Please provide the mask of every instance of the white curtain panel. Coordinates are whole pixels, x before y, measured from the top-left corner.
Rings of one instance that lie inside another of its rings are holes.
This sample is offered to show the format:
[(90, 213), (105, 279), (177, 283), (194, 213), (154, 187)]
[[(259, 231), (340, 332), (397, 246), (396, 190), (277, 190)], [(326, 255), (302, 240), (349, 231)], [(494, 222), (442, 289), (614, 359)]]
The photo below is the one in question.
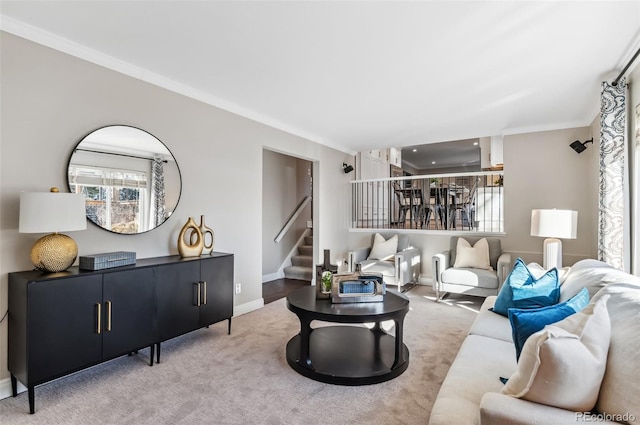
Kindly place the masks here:
[(625, 198), (624, 191), (629, 189), (625, 183), (625, 152), (627, 128), (627, 87), (625, 79), (621, 79), (616, 86), (604, 81), (601, 87), (601, 122), (599, 159), (599, 218), (598, 241), (598, 259), (620, 269), (624, 269), (624, 265)]

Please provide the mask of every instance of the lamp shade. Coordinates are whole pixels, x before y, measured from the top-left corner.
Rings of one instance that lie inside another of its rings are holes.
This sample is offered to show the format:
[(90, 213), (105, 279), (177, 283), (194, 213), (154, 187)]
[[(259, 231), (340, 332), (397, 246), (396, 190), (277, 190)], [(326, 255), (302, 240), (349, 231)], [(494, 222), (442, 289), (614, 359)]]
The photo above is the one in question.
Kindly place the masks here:
[(577, 236), (577, 220), (578, 212), (570, 210), (546, 209), (533, 209), (531, 215), (531, 236), (566, 239), (575, 239)]
[(83, 194), (46, 192), (22, 192), (20, 195), (20, 205), (19, 228), (19, 233), (43, 233), (73, 231), (82, 230), (86, 229), (86, 221), (85, 198)]

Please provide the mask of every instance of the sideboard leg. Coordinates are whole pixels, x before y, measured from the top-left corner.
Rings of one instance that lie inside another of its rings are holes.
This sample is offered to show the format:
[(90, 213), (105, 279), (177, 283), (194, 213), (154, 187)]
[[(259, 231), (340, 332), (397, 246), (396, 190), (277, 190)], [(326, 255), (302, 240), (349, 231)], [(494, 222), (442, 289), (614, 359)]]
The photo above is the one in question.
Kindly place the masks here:
[(150, 366), (153, 366), (154, 360), (154, 356), (155, 344), (153, 344), (149, 347), (150, 349)]
[(34, 386), (29, 386), (28, 389), (28, 396), (29, 402), (30, 414), (34, 414), (35, 412), (35, 393)]
[(160, 359), (161, 343), (157, 343), (156, 361), (156, 363), (160, 363)]
[(18, 395), (17, 390), (17, 379), (12, 373), (10, 376), (11, 380), (12, 394), (13, 397), (15, 397)]
[(231, 316), (228, 320), (228, 335), (232, 334), (231, 333)]

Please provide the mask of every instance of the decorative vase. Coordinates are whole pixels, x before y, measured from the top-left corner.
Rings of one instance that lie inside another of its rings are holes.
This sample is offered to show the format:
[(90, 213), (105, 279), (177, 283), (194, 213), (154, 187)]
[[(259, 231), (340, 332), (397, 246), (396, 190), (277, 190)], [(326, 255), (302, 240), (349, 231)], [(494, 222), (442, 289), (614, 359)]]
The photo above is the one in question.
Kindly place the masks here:
[(181, 229), (178, 240), (178, 250), (181, 257), (195, 257), (201, 255), (204, 247), (204, 239), (202, 233), (199, 228), (191, 217), (190, 217)]
[[(203, 246), (202, 255), (209, 255), (213, 252), (215, 241), (215, 235), (212, 229), (205, 225), (205, 216), (201, 215), (200, 225), (199, 228), (203, 238)], [(210, 243), (206, 243), (209, 235)], [(193, 237), (194, 235), (192, 232), (191, 236)]]

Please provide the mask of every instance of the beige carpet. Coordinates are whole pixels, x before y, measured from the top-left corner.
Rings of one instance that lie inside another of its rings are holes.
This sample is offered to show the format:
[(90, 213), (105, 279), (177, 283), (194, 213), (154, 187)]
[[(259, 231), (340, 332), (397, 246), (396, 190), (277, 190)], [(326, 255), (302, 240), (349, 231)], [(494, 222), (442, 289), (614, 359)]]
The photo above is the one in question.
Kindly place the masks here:
[(410, 351), (410, 363), (406, 372), (397, 378), (380, 384), (356, 387), (332, 385), (313, 381), (298, 374), (289, 367), (285, 358), (285, 346), (288, 340), (300, 330), (297, 317), (287, 309), (284, 298), (272, 303), (259, 310), (233, 319), (231, 336), (226, 335), (227, 323), (221, 323), (163, 343), (161, 363), (147, 367), (148, 351), (140, 352), (139, 356), (123, 357), (36, 388), (36, 413), (29, 416), (27, 393), (0, 401), (0, 424), (25, 424), (263, 424), (426, 424), (435, 396), (459, 347), (476, 315), (481, 299), (454, 295), (444, 303), (434, 303), (432, 289), (419, 285), (407, 293), (411, 309), (405, 320), (405, 342)]

